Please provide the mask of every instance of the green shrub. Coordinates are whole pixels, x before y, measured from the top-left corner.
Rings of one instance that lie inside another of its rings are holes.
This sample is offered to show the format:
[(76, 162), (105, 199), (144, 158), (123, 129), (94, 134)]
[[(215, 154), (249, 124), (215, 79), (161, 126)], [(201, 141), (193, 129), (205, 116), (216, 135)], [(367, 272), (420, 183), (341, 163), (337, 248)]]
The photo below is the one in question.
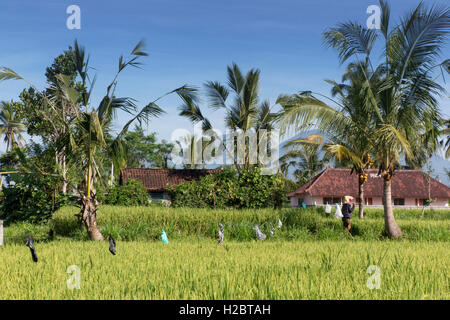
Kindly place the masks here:
[(4, 220), (7, 224), (18, 221), (26, 221), (36, 223), (48, 220), (56, 210), (69, 203), (69, 198), (58, 191), (55, 187), (57, 184), (54, 178), (43, 177), (39, 177), (32, 175), (26, 175), (21, 179), (16, 181), (15, 185), (3, 189), (2, 214), (0, 218)]
[(132, 206), (147, 206), (149, 203), (149, 198), (146, 189), (140, 181), (133, 179), (129, 179), (126, 184), (122, 185), (114, 186), (110, 188), (108, 193), (103, 200), (105, 204), (115, 205)]
[(270, 207), (281, 208), (285, 195), (285, 183), (281, 177), (277, 175), (262, 175), (259, 167), (248, 170), (243, 170), (239, 176), (234, 169), (227, 168), (216, 174), (211, 174), (201, 178), (197, 181), (193, 180), (176, 186), (169, 187), (169, 195), (171, 200), (172, 206), (177, 207), (212, 208), (225, 208), (229, 207), (238, 208), (259, 208)]

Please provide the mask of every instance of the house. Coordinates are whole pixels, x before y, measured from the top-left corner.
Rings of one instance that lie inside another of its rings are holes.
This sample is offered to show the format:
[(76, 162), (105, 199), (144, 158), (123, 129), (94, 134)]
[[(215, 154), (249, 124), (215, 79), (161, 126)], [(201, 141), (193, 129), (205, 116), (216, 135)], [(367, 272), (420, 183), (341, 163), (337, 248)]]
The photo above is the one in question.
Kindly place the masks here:
[[(310, 180), (298, 189), (288, 194), (291, 206), (299, 206), (303, 202), (307, 205), (321, 205), (338, 203), (342, 203), (344, 195), (350, 195), (358, 200), (358, 175), (354, 173), (350, 175), (351, 169), (326, 168), (326, 169)], [(437, 207), (448, 207), (450, 198), (450, 188), (442, 183), (428, 176), (420, 170), (396, 170), (392, 180), (392, 197), (394, 206), (406, 206), (413, 207), (422, 206), (425, 200), (430, 197), (434, 200), (431, 205)], [(364, 185), (364, 203), (368, 206), (382, 206), (383, 182), (383, 178), (379, 175), (377, 169), (369, 169), (367, 181)]]
[(138, 168), (123, 168), (120, 173), (120, 183), (125, 184), (130, 179), (135, 179), (140, 181), (146, 188), (151, 198), (156, 200), (169, 199), (167, 186), (169, 185), (174, 186), (192, 180), (197, 180), (201, 177), (206, 175), (220, 171), (220, 169), (160, 169)]

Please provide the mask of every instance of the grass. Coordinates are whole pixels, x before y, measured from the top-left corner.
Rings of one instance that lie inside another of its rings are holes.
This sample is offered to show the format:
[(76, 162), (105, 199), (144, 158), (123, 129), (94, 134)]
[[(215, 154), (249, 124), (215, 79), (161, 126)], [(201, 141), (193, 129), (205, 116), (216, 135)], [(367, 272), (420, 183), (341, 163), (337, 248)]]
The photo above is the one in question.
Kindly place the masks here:
[[(341, 221), (317, 208), (270, 210), (234, 210), (180, 209), (157, 207), (124, 207), (100, 206), (98, 220), (103, 235), (113, 234), (117, 243), (117, 256), (110, 255), (107, 242), (86, 241), (86, 233), (79, 231), (74, 214), (78, 212), (77, 208), (67, 207), (58, 211), (48, 223), (37, 225), (22, 223), (10, 225), (5, 228), (5, 246), (0, 248), (0, 299), (449, 299), (450, 224), (449, 211), (428, 211), (422, 219), (418, 219), (421, 210), (398, 210), (394, 213), (405, 235), (399, 240), (390, 240), (383, 236), (384, 223), (381, 210), (368, 210), (366, 219), (360, 221), (354, 213), (352, 237), (343, 233)], [(271, 222), (275, 227), (279, 217), (284, 225), (264, 241), (256, 241), (252, 226), (259, 223), (263, 231), (267, 233)], [(69, 275), (66, 268), (73, 265), (79, 266), (81, 273), (81, 289), (67, 289)], [(367, 283), (370, 276), (367, 271), (372, 264), (380, 268), (380, 289), (369, 290)], [(28, 234), (34, 237), (39, 263), (32, 262), (29, 250), (23, 243)], [(225, 242), (217, 247), (217, 220), (225, 224)], [(169, 246), (160, 242), (161, 228), (168, 232)], [(56, 231), (56, 241), (50, 241), (48, 233), (51, 228)]]
[[(98, 214), (98, 222), (103, 234), (112, 234), (116, 239), (129, 241), (152, 240), (158, 240), (162, 229), (165, 229), (171, 239), (202, 238), (216, 239), (217, 235), (217, 221), (225, 224), (225, 236), (227, 240), (246, 241), (251, 241), (256, 238), (252, 228), (254, 224), (259, 224), (264, 232), (268, 234), (270, 229), (270, 223), (276, 226), (279, 218), (282, 222), (284, 227), (276, 233), (276, 238), (286, 240), (343, 240), (347, 238), (342, 231), (342, 222), (331, 214), (326, 214), (323, 208), (295, 209), (274, 210), (270, 209), (248, 210), (221, 210), (178, 208), (132, 207), (100, 206)], [(423, 240), (436, 241), (450, 241), (450, 212), (440, 211), (427, 212), (423, 219), (419, 219), (420, 210), (404, 210), (396, 212), (398, 222), (404, 233), (403, 240), (419, 241)], [(380, 210), (368, 210), (366, 219), (360, 220), (355, 212), (352, 222), (353, 235), (355, 240), (384, 240), (384, 221)], [(79, 210), (74, 207), (67, 207), (56, 212), (51, 223), (56, 232), (57, 236), (81, 240), (86, 238), (85, 232), (80, 232), (74, 216)]]
[[(0, 249), (0, 299), (446, 299), (450, 298), (448, 277), (450, 252), (447, 243), (392, 242), (315, 241), (227, 242), (222, 246), (217, 246), (214, 241), (203, 239), (198, 241), (172, 241), (167, 245), (157, 242), (117, 242), (117, 256), (110, 255), (107, 242), (61, 241), (35, 244), (40, 261), (33, 264), (27, 246), (10, 245)], [(70, 274), (65, 272), (70, 265), (77, 265), (81, 271), (81, 288), (70, 290), (66, 284)], [(377, 265), (380, 269), (380, 289), (370, 290), (365, 283), (371, 275), (366, 272), (369, 265)]]

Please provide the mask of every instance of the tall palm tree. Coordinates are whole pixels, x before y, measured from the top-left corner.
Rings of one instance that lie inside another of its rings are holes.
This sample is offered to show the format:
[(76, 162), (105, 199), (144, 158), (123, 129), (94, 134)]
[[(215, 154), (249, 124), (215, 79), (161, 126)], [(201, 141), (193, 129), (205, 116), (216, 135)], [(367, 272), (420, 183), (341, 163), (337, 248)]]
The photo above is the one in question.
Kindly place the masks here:
[(22, 133), (26, 131), (26, 126), (22, 123), (13, 107), (13, 102), (1, 101), (0, 104), (0, 135), (4, 135), (4, 141), (7, 145), (6, 152), (10, 151), (15, 145), (23, 148), (23, 138)]
[[(216, 81), (209, 81), (205, 83), (206, 93), (209, 99), (209, 107), (213, 110), (221, 110), (225, 111), (225, 127), (236, 132), (246, 133), (252, 131), (256, 133), (257, 139), (256, 153), (259, 153), (259, 142), (261, 137), (273, 128), (272, 123), (274, 115), (270, 112), (271, 108), (268, 100), (260, 102), (259, 97), (259, 82), (260, 70), (256, 69), (252, 69), (244, 75), (236, 63), (232, 63), (232, 65), (227, 67), (228, 83), (224, 85)], [(204, 131), (213, 129), (211, 122), (204, 116), (197, 104), (192, 102), (187, 104), (182, 105), (180, 109), (180, 115), (189, 119), (194, 123), (201, 123)], [(248, 169), (252, 166), (252, 159), (255, 155), (251, 153), (250, 145), (245, 140), (244, 147), (243, 163), (238, 163), (236, 155), (234, 158), (234, 163), (237, 170)], [(230, 148), (223, 144), (225, 151), (230, 153), (234, 153)], [(229, 98), (231, 94), (233, 97)]]
[[(343, 83), (339, 84), (330, 80), (326, 81), (332, 85), (332, 98), (324, 97), (337, 105), (338, 109), (333, 108), (322, 99), (317, 98), (313, 92), (304, 92), (298, 95), (288, 96), (280, 96), (277, 102), (283, 106), (281, 124), (290, 125), (299, 121), (301, 116), (308, 118), (308, 113), (321, 112), (321, 117), (324, 123), (306, 124), (303, 129), (308, 129), (315, 124), (320, 131), (326, 133), (327, 137), (315, 134), (303, 139), (292, 140), (291, 143), (321, 145), (327, 157), (333, 157), (337, 163), (349, 163), (352, 168), (351, 175), (354, 171), (358, 176), (358, 193), (359, 217), (364, 218), (364, 185), (368, 179), (366, 171), (373, 163), (370, 153), (373, 144), (371, 126), (374, 120), (372, 114), (368, 114), (364, 108), (364, 89), (365, 79), (363, 70), (367, 72), (367, 66), (351, 63), (347, 68), (342, 78)], [(379, 81), (379, 74), (370, 74), (371, 83)], [(329, 125), (336, 117), (341, 119), (341, 125)], [(302, 125), (296, 129), (302, 131)]]
[[(205, 170), (207, 161), (211, 160), (211, 155), (206, 154), (205, 149), (213, 142), (203, 137), (197, 137), (193, 135), (188, 134), (175, 141), (175, 142), (178, 147), (179, 154), (183, 159), (188, 161), (188, 163), (184, 163), (183, 166), (185, 169), (197, 169), (201, 168)], [(199, 159), (202, 163), (196, 163)]]
[[(4, 135), (4, 141), (6, 144), (6, 153), (12, 150), (16, 146), (23, 147), (23, 138), (22, 133), (26, 131), (26, 128), (19, 118), (13, 106), (13, 102), (1, 101), (0, 104), (0, 135)], [(2, 190), (4, 177), (5, 176), (1, 175), (0, 182), (0, 191)]]
[[(76, 108), (76, 118), (70, 122), (59, 119), (66, 129), (65, 134), (58, 142), (56, 148), (63, 151), (73, 169), (81, 173), (81, 182), (78, 187), (81, 204), (81, 211), (78, 216), (80, 225), (84, 224), (90, 238), (94, 240), (104, 240), (97, 226), (97, 208), (99, 204), (96, 197), (95, 183), (103, 178), (102, 172), (105, 171), (101, 163), (102, 155), (110, 154), (115, 165), (120, 168), (125, 161), (125, 150), (122, 141), (131, 124), (136, 121), (140, 123), (148, 121), (152, 117), (156, 117), (165, 112), (156, 104), (162, 98), (173, 93), (177, 93), (181, 99), (191, 101), (195, 99), (195, 90), (185, 85), (169, 92), (154, 100), (137, 112), (133, 99), (127, 98), (118, 98), (114, 95), (119, 74), (129, 66), (136, 67), (140, 65), (139, 58), (148, 54), (143, 51), (144, 45), (141, 40), (126, 59), (122, 55), (119, 59), (118, 70), (113, 79), (106, 89), (106, 93), (97, 108), (91, 106), (91, 94), (95, 80), (88, 75), (90, 68), (88, 64), (89, 59), (85, 54), (85, 50), (75, 41), (73, 62), (83, 87), (89, 89), (79, 91), (75, 90), (68, 82), (64, 75), (58, 75), (60, 81), (58, 89), (66, 101)], [(104, 139), (108, 135), (112, 135), (111, 124), (118, 110), (122, 110), (131, 114), (132, 118), (126, 123), (118, 134), (111, 139)], [(0, 80), (17, 79), (25, 79), (9, 68), (2, 68), (0, 72)], [(52, 108), (58, 107), (42, 92), (43, 99)]]
[[(397, 26), (390, 27), (390, 9), (386, 1), (380, 1), (381, 11), (381, 32), (383, 44), (383, 60), (376, 68), (371, 58), (373, 48), (379, 36), (377, 31), (355, 23), (342, 23), (324, 33), (325, 42), (338, 51), (341, 63), (353, 58), (353, 63), (361, 65), (361, 71), (365, 79), (363, 90), (365, 97), (363, 106), (367, 115), (374, 116), (374, 123), (369, 123), (373, 145), (372, 153), (375, 155), (383, 181), (383, 197), (385, 228), (386, 234), (393, 238), (401, 237), (402, 233), (393, 215), (391, 184), (391, 180), (400, 161), (400, 156), (404, 155), (410, 159), (414, 159), (413, 144), (431, 129), (440, 128), (441, 117), (436, 96), (445, 91), (433, 77), (433, 71), (442, 64), (437, 61), (440, 57), (440, 51), (447, 38), (450, 27), (450, 11), (448, 7), (426, 9), (422, 3), (404, 17)], [(340, 116), (324, 106), (321, 108), (312, 108), (296, 115), (299, 120), (312, 120), (323, 129), (327, 126), (331, 128), (345, 126), (349, 123), (348, 118)], [(380, 81), (370, 81), (372, 74), (380, 74)], [(432, 145), (437, 143), (437, 135), (433, 135)], [(366, 64), (370, 72), (363, 71)]]

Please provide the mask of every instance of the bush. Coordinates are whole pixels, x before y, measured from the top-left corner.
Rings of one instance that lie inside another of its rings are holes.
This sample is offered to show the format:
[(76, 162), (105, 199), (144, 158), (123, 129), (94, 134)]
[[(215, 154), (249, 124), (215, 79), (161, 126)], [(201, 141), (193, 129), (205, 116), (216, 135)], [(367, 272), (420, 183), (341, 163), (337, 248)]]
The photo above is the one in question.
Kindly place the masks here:
[(130, 206), (147, 206), (149, 203), (149, 198), (146, 189), (140, 181), (133, 179), (129, 179), (126, 184), (122, 185), (114, 186), (110, 188), (108, 194), (102, 199), (105, 204), (115, 205)]
[(43, 177), (37, 177), (33, 175), (25, 175), (22, 179), (18, 179), (14, 185), (3, 189), (3, 200), (1, 208), (3, 213), (0, 218), (4, 220), (7, 224), (18, 221), (26, 221), (36, 223), (48, 220), (56, 210), (70, 202), (68, 197), (59, 192), (54, 187), (58, 185), (55, 179)]
[(259, 167), (246, 171), (242, 171), (239, 176), (234, 169), (227, 168), (218, 173), (205, 176), (196, 181), (195, 180), (167, 188), (173, 207), (180, 207), (211, 208), (224, 208), (228, 207), (239, 208), (259, 208), (270, 207), (281, 208), (285, 195), (285, 185), (283, 179), (277, 175), (262, 175)]

